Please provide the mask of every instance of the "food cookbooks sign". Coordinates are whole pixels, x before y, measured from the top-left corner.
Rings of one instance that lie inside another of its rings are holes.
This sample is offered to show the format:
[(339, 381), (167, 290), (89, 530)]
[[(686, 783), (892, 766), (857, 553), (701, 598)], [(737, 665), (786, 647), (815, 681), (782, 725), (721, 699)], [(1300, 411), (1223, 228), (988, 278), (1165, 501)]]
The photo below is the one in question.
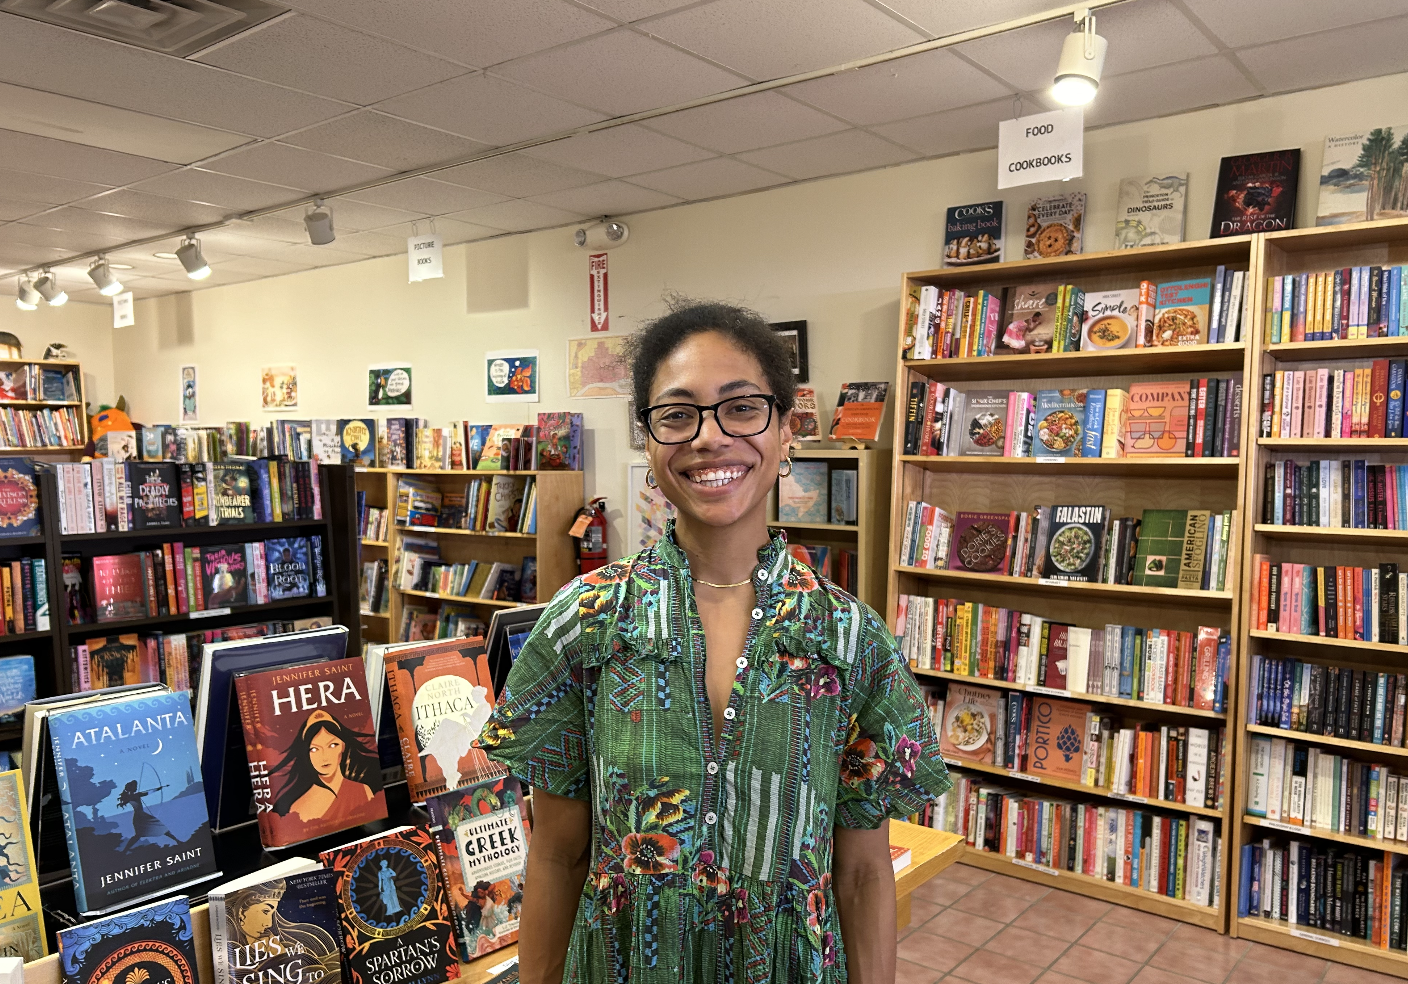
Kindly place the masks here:
[(1065, 109), (999, 122), (998, 188), (1003, 189), (1054, 180), (1080, 177), (1083, 173), (1083, 112), (1079, 109)]

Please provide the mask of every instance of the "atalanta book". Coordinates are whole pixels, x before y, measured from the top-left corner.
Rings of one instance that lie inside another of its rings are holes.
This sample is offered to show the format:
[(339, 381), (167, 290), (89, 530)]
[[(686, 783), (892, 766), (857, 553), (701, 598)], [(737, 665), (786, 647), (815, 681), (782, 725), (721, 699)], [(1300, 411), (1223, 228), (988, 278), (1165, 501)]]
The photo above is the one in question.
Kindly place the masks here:
[(18, 770), (0, 773), (0, 846), (0, 854), (5, 864), (5, 876), (0, 888), (0, 957), (18, 957), (28, 962), (44, 956), (47, 952), (39, 889), (21, 774)]
[(60, 963), (64, 984), (199, 984), (196, 951), (188, 897), (179, 896), (103, 919), (63, 929), (57, 933), (60, 952)]
[(337, 874), (306, 858), (292, 858), (212, 890), (209, 897), (212, 956), (217, 984), (341, 984), (341, 951), (336, 898)]
[(430, 798), (426, 804), (440, 851), (441, 867), (455, 920), (461, 955), (467, 961), (511, 944), (518, 939), (520, 909), (529, 840), (529, 824), (522, 814), (523, 790), (517, 779), (505, 776), (495, 780), (450, 791)]
[(48, 720), (78, 910), (83, 914), (97, 914), (176, 890), (217, 875), (188, 695), (167, 692), (114, 703), (85, 705), (51, 714)]
[(262, 842), (269, 847), (283, 847), (388, 817), (364, 666), (358, 657), (319, 663), (279, 667), (236, 675), (235, 682)]
[(361, 840), (319, 855), (324, 865), (338, 873), (337, 892), (343, 947), (351, 984), (377, 984), (394, 979), (395, 984), (438, 984), (461, 976), (454, 931), (433, 835), (428, 829), (406, 826)]
[(488, 659), (482, 637), (437, 642), (391, 650), (385, 654), (389, 690), (412, 799), (417, 802), (442, 791), (503, 776), (505, 769), (472, 744), (485, 725), (494, 705), (494, 691)]
[(300, 537), (267, 540), (265, 544), (266, 565), (270, 600), (275, 601), (309, 596), (311, 569), (308, 538)]

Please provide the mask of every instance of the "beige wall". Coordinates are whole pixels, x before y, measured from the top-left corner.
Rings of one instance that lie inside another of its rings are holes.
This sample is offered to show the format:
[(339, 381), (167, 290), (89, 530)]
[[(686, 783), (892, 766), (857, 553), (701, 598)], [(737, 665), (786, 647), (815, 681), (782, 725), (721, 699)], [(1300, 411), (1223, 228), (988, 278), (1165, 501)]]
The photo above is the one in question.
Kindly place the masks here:
[[(137, 327), (115, 333), (114, 378), (143, 422), (171, 421), (178, 414), (178, 366), (194, 362), (201, 372), (201, 421), (260, 420), (258, 370), (263, 363), (294, 362), (300, 366), (301, 417), (354, 415), (363, 409), (366, 364), (409, 359), (415, 371), (416, 414), (437, 423), (453, 418), (511, 422), (529, 421), (537, 410), (581, 410), (588, 428), (586, 492), (609, 496), (613, 552), (622, 542), (628, 451), (624, 401), (565, 399), (565, 338), (587, 334), (587, 259), (563, 229), (446, 250), (446, 279), (407, 285), (405, 258), (399, 256), (137, 303)], [(812, 377), (825, 416), (842, 381), (893, 378), (900, 274), (938, 266), (944, 211), (950, 205), (995, 198), (995, 152), (984, 151), (633, 216), (629, 243), (609, 254), (612, 330), (629, 331), (661, 311), (663, 291), (742, 301), (774, 320), (808, 320)], [(1224, 155), (1299, 146), (1304, 150), (1299, 225), (1313, 223), (1319, 162), (1325, 134), (1396, 122), (1408, 98), (1408, 74), (1097, 130), (1086, 137), (1086, 177), (1065, 185), (1036, 186), (1008, 192), (1008, 248), (1020, 243), (1026, 201), (1035, 195), (1079, 188), (1089, 192), (1086, 251), (1110, 248), (1117, 182), (1128, 175), (1191, 171), (1186, 238), (1206, 236), (1218, 161)], [(542, 403), (489, 406), (482, 397), (485, 350), (536, 346), (543, 360)], [(505, 297), (527, 299), (514, 309), (468, 313)]]
[(41, 359), (49, 343), (64, 342), (82, 364), (87, 400), (95, 411), (100, 404), (115, 402), (117, 392), (114, 387), (112, 309), (110, 303), (98, 304), (71, 302), (56, 308), (41, 303), (37, 311), (20, 311), (10, 297), (0, 298), (0, 329), (15, 334), (21, 341), (25, 358)]

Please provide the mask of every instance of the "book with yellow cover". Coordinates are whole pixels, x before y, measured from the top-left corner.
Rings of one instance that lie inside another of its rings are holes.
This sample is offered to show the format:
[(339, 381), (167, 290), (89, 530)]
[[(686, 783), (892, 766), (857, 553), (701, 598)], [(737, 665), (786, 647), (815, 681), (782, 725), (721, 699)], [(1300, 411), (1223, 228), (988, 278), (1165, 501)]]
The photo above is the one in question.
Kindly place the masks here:
[(0, 956), (19, 957), (28, 962), (47, 955), (46, 938), (25, 797), (22, 793), (21, 772), (14, 770), (0, 774), (0, 854), (6, 861), (7, 877), (0, 895)]

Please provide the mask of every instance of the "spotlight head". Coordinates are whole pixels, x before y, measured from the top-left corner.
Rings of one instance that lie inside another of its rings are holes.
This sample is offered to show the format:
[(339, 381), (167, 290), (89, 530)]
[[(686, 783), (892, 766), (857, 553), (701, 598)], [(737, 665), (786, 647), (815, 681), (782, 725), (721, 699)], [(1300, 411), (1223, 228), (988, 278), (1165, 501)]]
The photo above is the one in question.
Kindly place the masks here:
[(311, 244), (316, 245), (326, 245), (332, 243), (335, 239), (332, 210), (319, 199), (315, 202), (314, 207), (307, 212), (304, 218), (305, 224)]
[(61, 306), (67, 302), (69, 295), (60, 287), (51, 271), (45, 270), (39, 279), (34, 282), (34, 288), (50, 306)]
[(42, 298), (30, 282), (26, 279), (18, 282), (18, 292), (15, 305), (21, 310), (30, 311), (36, 310)]
[(1089, 11), (1084, 9), (1076, 13), (1076, 29), (1064, 39), (1051, 95), (1056, 101), (1066, 106), (1081, 106), (1089, 104), (1094, 98), (1098, 89), (1107, 49), (1107, 40), (1095, 33), (1095, 17)]
[(202, 280), (211, 275), (211, 269), (203, 257), (199, 240), (192, 236), (188, 237), (176, 251), (175, 256), (181, 263), (187, 274), (188, 278), (195, 280)]
[(89, 268), (88, 275), (103, 296), (112, 296), (123, 291), (123, 285), (112, 273), (107, 259), (100, 256)]

